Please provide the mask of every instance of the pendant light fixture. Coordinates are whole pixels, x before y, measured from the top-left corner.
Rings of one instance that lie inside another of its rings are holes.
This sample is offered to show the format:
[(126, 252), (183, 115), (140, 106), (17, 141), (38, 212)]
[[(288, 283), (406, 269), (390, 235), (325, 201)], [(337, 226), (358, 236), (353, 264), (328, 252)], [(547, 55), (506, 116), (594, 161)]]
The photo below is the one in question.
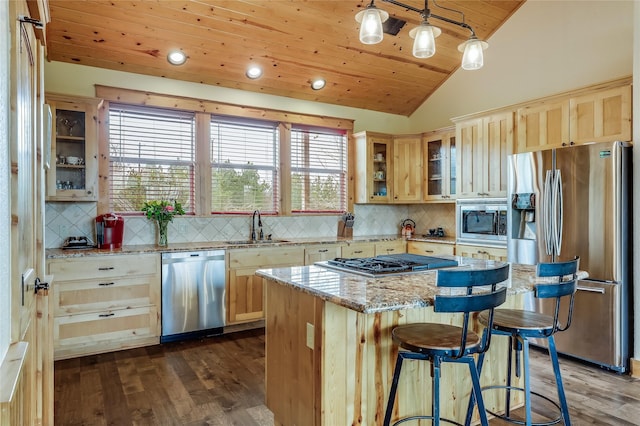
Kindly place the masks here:
[[(463, 53), (461, 68), (467, 70), (473, 70), (483, 68), (483, 51), (488, 48), (488, 43), (478, 39), (472, 27), (465, 23), (464, 12), (438, 5), (435, 0), (432, 0), (436, 7), (460, 14), (463, 21), (458, 21), (431, 13), (427, 0), (422, 10), (395, 0), (382, 0), (383, 2), (392, 4), (403, 8), (421, 14), (423, 21), (419, 26), (411, 30), (409, 36), (414, 39), (413, 54), (416, 58), (428, 58), (434, 55), (436, 51), (435, 39), (442, 33), (441, 29), (432, 25), (427, 21), (432, 18), (464, 28), (471, 32), (470, 39), (459, 45), (457, 49)], [(375, 6), (374, 0), (365, 9), (357, 13), (355, 18), (360, 24), (360, 41), (364, 44), (373, 44), (381, 42), (383, 38), (383, 32), (382, 23), (388, 19), (389, 15), (386, 11), (379, 9)]]
[(365, 10), (358, 12), (355, 17), (357, 22), (361, 23), (359, 38), (361, 43), (366, 44), (375, 44), (381, 42), (383, 38), (383, 28), (382, 23), (388, 19), (389, 15), (386, 11), (376, 8), (373, 0), (372, 0)]

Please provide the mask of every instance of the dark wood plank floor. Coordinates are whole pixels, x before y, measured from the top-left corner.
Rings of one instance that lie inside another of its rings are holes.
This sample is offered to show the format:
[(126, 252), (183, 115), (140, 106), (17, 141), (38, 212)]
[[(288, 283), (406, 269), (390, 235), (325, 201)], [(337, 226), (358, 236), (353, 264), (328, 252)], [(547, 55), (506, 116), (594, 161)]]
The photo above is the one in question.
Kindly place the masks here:
[[(55, 424), (62, 426), (85, 425), (217, 425), (268, 426), (273, 424), (272, 414), (264, 405), (264, 329), (259, 329), (194, 341), (173, 343), (61, 361), (55, 363)], [(620, 375), (562, 358), (561, 363), (573, 424), (577, 426), (588, 425), (640, 425), (640, 381), (625, 375)], [(546, 353), (534, 351), (532, 355), (533, 386), (549, 396), (555, 396), (553, 376)], [(537, 418), (542, 418), (548, 408), (546, 404), (536, 403)], [(491, 426), (500, 426), (509, 424), (498, 419), (492, 419)]]

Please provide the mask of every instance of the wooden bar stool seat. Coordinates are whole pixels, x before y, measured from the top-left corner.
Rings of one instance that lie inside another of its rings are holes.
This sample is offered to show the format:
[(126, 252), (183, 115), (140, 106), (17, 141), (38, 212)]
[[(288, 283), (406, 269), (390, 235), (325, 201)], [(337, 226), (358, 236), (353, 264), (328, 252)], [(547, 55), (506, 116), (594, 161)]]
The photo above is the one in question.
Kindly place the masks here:
[[(537, 266), (537, 277), (556, 277), (555, 282), (541, 283), (534, 286), (534, 294), (537, 299), (555, 299), (555, 308), (553, 316), (535, 312), (513, 309), (498, 309), (494, 310), (492, 326), (490, 317), (484, 313), (479, 314), (479, 322), (492, 328), (494, 334), (509, 336), (509, 348), (506, 385), (483, 387), (483, 391), (494, 389), (504, 389), (506, 393), (506, 404), (504, 414), (487, 411), (491, 414), (512, 423), (530, 426), (547, 426), (562, 422), (567, 426), (571, 425), (570, 417), (560, 371), (558, 357), (553, 334), (568, 329), (571, 323), (579, 258), (567, 262), (541, 263)], [(558, 396), (557, 402), (548, 397), (530, 389), (529, 356), (529, 342), (531, 338), (547, 340), (549, 353), (554, 372)], [(532, 422), (531, 395), (535, 395), (553, 404), (559, 411), (559, 417), (545, 422)], [(511, 391), (525, 392), (525, 420), (512, 417), (510, 395)], [(515, 375), (520, 378), (521, 367), (520, 354), (523, 354), (524, 388), (512, 386), (512, 361), (515, 354)], [(564, 296), (570, 298), (568, 311), (564, 323), (559, 317), (561, 300)], [(471, 394), (465, 425), (470, 424), (475, 395)], [(478, 371), (481, 372), (485, 354), (481, 353), (478, 358)], [(568, 276), (572, 276), (571, 280), (563, 281)]]
[[(437, 323), (417, 323), (397, 326), (392, 331), (392, 340), (400, 347), (397, 357), (383, 424), (387, 426), (391, 424), (397, 389), (404, 359), (430, 361), (432, 382), (432, 410), (430, 415), (414, 415), (396, 420), (394, 425), (412, 420), (431, 419), (434, 426), (438, 426), (441, 421), (461, 426), (462, 424), (450, 419), (440, 418), (440, 375), (441, 363), (446, 362), (464, 363), (468, 365), (472, 381), (473, 393), (477, 399), (482, 426), (488, 426), (474, 354), (483, 353), (489, 348), (491, 332), (483, 333), (482, 337), (472, 331), (473, 324), (469, 324), (473, 313), (488, 310), (488, 321), (491, 325), (494, 308), (505, 302), (506, 296), (506, 287), (497, 288), (497, 284), (507, 281), (509, 274), (509, 265), (504, 265), (494, 268), (479, 270), (455, 269), (442, 269), (437, 272), (436, 287), (458, 287), (452, 292), (460, 295), (436, 295), (434, 299), (434, 312), (458, 312), (462, 314), (462, 326)], [(480, 286), (485, 286), (480, 292), (473, 290)]]

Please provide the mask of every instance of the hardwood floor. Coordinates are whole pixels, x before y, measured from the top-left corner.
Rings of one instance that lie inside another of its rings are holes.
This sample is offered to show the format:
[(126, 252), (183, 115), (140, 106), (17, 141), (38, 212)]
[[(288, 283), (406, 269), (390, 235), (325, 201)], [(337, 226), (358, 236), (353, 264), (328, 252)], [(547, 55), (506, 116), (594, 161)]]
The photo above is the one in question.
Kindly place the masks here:
[[(172, 343), (55, 362), (55, 424), (62, 426), (87, 425), (216, 425), (273, 426), (272, 414), (264, 405), (264, 329), (259, 329), (194, 341)], [(573, 425), (640, 425), (640, 381), (625, 375), (620, 375), (562, 357), (561, 364)], [(533, 386), (546, 395), (555, 397), (555, 387), (548, 357), (545, 353), (532, 351), (532, 364)], [(535, 403), (538, 419), (545, 414), (548, 405)], [(490, 426), (500, 426), (509, 424), (498, 419), (493, 419)]]

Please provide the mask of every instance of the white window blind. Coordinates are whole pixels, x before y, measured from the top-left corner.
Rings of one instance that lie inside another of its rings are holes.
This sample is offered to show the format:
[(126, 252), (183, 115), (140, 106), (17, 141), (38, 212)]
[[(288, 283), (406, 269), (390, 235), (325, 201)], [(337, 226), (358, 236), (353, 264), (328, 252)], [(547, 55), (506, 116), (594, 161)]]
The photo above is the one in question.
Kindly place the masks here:
[(298, 126), (293, 126), (291, 133), (291, 164), (292, 212), (342, 212), (346, 210), (347, 188), (347, 140), (346, 131)]
[(110, 104), (109, 117), (110, 192), (110, 205), (112, 210), (118, 212), (140, 212), (144, 201), (156, 200), (179, 201), (187, 213), (194, 212), (195, 124), (195, 114), (191, 112), (178, 111), (147, 107), (116, 104)]
[(278, 138), (277, 123), (261, 121), (212, 116), (211, 130), (212, 204), (211, 209), (213, 213), (251, 212), (257, 210), (266, 213), (277, 213), (278, 187)]

